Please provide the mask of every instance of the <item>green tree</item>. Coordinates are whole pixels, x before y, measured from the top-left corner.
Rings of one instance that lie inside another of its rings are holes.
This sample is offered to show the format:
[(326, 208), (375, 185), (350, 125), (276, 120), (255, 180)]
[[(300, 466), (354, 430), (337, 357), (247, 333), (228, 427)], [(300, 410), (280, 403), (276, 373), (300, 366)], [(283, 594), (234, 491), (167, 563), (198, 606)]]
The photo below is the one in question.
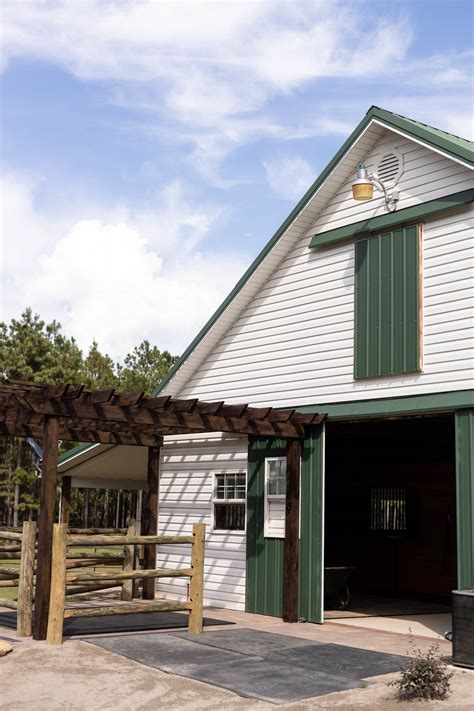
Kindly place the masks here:
[(94, 340), (84, 361), (82, 371), (82, 383), (88, 387), (94, 387), (100, 389), (115, 388), (119, 387), (119, 378), (117, 372), (118, 368), (109, 355), (100, 353), (96, 340)]
[(167, 351), (160, 351), (156, 346), (152, 346), (148, 340), (143, 340), (140, 345), (134, 348), (132, 352), (126, 355), (123, 366), (119, 366), (118, 373), (121, 390), (128, 392), (137, 392), (142, 391), (149, 395), (151, 395), (158, 384), (177, 360), (177, 356), (173, 356)]
[(61, 333), (61, 324), (54, 320), (48, 324), (28, 307), (21, 315), (20, 320), (12, 319), (9, 327), (4, 322), (0, 323), (0, 360), (3, 378), (25, 380), (48, 383), (63, 383), (67, 382), (78, 384), (81, 378), (83, 360), (82, 353), (74, 338), (68, 338)]
[[(145, 340), (125, 357), (123, 364), (116, 363), (109, 355), (102, 353), (94, 339), (85, 359), (75, 339), (65, 336), (62, 332), (60, 323), (54, 320), (48, 324), (28, 307), (18, 319), (12, 319), (10, 324), (0, 322), (0, 379), (21, 380), (55, 384), (68, 383), (102, 389), (115, 388), (120, 391), (151, 393), (177, 359), (167, 351), (162, 351)], [(3, 515), (0, 507), (0, 524), (14, 525), (21, 519), (29, 517), (38, 506), (38, 482), (29, 447), (22, 438), (0, 438), (0, 502), (3, 501)], [(105, 503), (105, 492), (96, 492), (92, 514), (94, 520), (100, 521)], [(84, 508), (84, 497), (77, 492), (75, 499), (78, 511), (72, 511), (73, 519), (80, 520)], [(74, 446), (75, 442), (62, 442), (61, 452)], [(122, 518), (125, 510), (122, 503)], [(114, 507), (118, 507), (117, 496)]]

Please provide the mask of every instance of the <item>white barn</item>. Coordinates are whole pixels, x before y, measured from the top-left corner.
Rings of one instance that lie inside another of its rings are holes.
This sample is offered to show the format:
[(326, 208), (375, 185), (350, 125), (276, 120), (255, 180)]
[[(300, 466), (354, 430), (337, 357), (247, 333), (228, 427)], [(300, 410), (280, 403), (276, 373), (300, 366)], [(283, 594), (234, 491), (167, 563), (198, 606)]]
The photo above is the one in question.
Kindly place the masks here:
[[(466, 140), (373, 106), (156, 391), (177, 397), (328, 413), (325, 424), (305, 443), (302, 464), (300, 616), (317, 623), (323, 620), (325, 578), (328, 593), (331, 571), (340, 566), (355, 568), (352, 585), (357, 592), (445, 599), (453, 588), (474, 586), (474, 210), (473, 144)], [(194, 521), (207, 523), (205, 604), (279, 616), (281, 612), (282, 560), (285, 504), (284, 443), (222, 434), (166, 438), (162, 456), (159, 496), (159, 533), (166, 534), (189, 532)], [(146, 451), (139, 447), (97, 445), (79, 447), (63, 456), (58, 470), (76, 486), (138, 488), (146, 483)], [(368, 201), (355, 201), (351, 190), (358, 164), (363, 163), (398, 200), (388, 203), (381, 189)], [(157, 584), (157, 594), (171, 598), (187, 596), (185, 584), (178, 578)], [(184, 564), (188, 556), (163, 547), (159, 552), (160, 563)]]

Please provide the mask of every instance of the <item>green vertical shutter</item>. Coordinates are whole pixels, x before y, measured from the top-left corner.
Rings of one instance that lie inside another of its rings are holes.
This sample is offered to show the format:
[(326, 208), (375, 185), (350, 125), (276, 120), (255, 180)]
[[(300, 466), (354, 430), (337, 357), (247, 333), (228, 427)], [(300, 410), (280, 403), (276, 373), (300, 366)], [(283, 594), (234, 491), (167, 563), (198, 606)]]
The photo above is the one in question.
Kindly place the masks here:
[(325, 442), (323, 424), (305, 438), (303, 448), (301, 474), (301, 527), (299, 581), (299, 616), (311, 622), (323, 623), (323, 576), (324, 554), (323, 548), (324, 542), (324, 450)]
[(456, 412), (456, 486), (457, 508), (457, 553), (458, 575), (458, 588), (462, 589), (474, 587), (474, 409)]
[(420, 303), (418, 226), (413, 226), (355, 242), (355, 377), (360, 378), (419, 371), (419, 307)]
[[(286, 441), (261, 438), (249, 438), (248, 463), (247, 514), (246, 611), (278, 617), (282, 615), (283, 566), (284, 538), (264, 538), (264, 479), (265, 457), (286, 456)], [(303, 446), (301, 476), (301, 513), (299, 583), (299, 615), (311, 622), (322, 622), (323, 550), (323, 530), (324, 444), (323, 427), (319, 427), (305, 439)]]

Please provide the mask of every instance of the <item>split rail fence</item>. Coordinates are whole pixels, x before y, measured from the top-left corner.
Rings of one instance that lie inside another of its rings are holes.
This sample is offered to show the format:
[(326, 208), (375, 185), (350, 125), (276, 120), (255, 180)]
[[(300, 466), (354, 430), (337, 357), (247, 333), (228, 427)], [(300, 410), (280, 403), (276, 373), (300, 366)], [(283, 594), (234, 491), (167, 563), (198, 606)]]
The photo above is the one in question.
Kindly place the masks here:
[[(0, 559), (3, 563), (0, 567), (0, 588), (17, 589), (13, 597), (0, 597), (0, 605), (17, 611), (17, 634), (21, 637), (27, 637), (32, 635), (32, 610), (34, 595), (34, 584), (37, 526), (36, 522), (25, 521), (21, 529), (0, 529)], [(8, 561), (20, 561), (19, 567), (9, 567), (15, 564)]]
[[(194, 524), (192, 536), (138, 536), (129, 527), (127, 535), (89, 535), (68, 532), (67, 524), (55, 524), (53, 532), (53, 548), (51, 590), (48, 622), (47, 643), (55, 645), (62, 643), (64, 618), (104, 616), (142, 612), (189, 611), (188, 631), (195, 634), (202, 632), (203, 622), (203, 584), (205, 524)], [(137, 546), (155, 546), (159, 544), (176, 545), (191, 544), (191, 559), (189, 568), (169, 568), (137, 569)], [(187, 602), (162, 600), (134, 602), (137, 581), (168, 577), (190, 577), (189, 598)], [(122, 600), (133, 602), (106, 606), (65, 608), (66, 595), (114, 587), (122, 584)], [(107, 552), (87, 554), (87, 551), (74, 552), (75, 547), (125, 546), (123, 558), (123, 568), (121, 572), (100, 571), (72, 572), (67, 562), (80, 563), (82, 558), (84, 566), (92, 560), (110, 561), (115, 557)]]

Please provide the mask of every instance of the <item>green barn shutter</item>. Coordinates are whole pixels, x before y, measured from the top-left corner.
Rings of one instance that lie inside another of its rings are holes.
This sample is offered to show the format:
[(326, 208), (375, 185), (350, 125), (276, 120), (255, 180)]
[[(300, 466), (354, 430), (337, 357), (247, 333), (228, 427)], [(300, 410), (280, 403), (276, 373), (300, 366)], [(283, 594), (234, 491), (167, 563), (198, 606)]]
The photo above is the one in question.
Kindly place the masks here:
[(372, 377), (418, 371), (420, 366), (419, 339), (419, 310), (420, 302), (418, 225), (374, 236), (355, 243), (355, 378)]

